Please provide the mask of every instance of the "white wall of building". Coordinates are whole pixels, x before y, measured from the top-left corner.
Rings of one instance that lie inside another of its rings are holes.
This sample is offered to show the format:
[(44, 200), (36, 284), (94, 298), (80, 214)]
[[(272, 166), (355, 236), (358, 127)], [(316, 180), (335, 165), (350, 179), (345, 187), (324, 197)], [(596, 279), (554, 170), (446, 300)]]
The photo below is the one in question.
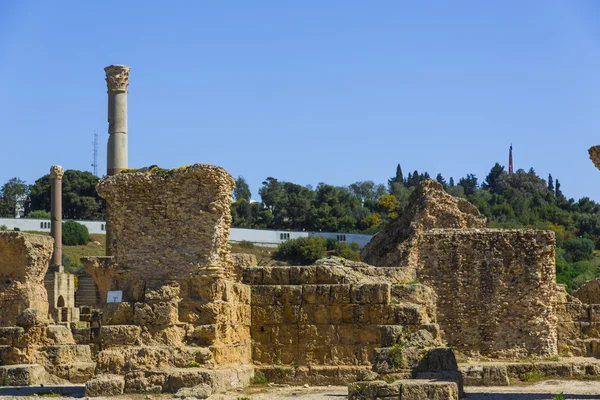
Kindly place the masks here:
[[(50, 220), (18, 218), (19, 219), (7, 218), (0, 218), (0, 226), (6, 226), (8, 230), (12, 230), (16, 227), (23, 231), (35, 231), (50, 232)], [(105, 221), (87, 221), (75, 220), (79, 223), (85, 225), (88, 229), (89, 233), (98, 234), (105, 234)]]
[[(230, 228), (230, 242), (248, 241), (260, 246), (271, 247), (275, 247), (279, 244), (288, 240), (302, 237), (317, 236), (322, 236), (326, 238), (331, 238), (348, 243), (357, 242), (362, 249), (370, 240), (373, 236), (369, 235), (350, 233), (310, 232), (287, 231), (238, 228)], [(12, 230), (16, 227), (23, 231), (35, 231), (50, 232), (50, 220), (32, 219), (18, 218), (20, 219), (6, 218), (0, 218), (0, 226), (5, 225), (8, 230)], [(85, 225), (91, 234), (105, 234), (105, 221), (83, 221), (77, 220), (76, 222)]]

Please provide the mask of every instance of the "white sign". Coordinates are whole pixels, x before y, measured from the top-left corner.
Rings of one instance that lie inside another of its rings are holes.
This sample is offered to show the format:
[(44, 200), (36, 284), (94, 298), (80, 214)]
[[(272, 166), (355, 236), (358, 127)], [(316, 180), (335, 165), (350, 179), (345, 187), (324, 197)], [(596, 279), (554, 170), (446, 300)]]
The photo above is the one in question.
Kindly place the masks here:
[(107, 298), (107, 303), (118, 303), (122, 302), (122, 291), (108, 291)]

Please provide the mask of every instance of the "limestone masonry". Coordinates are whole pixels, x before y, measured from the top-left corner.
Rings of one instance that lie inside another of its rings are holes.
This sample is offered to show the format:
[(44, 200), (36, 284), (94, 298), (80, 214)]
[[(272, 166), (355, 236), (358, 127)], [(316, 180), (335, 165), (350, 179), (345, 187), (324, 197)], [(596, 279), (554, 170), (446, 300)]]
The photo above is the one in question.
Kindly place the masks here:
[(44, 278), (48, 269), (48, 265), (53, 249), (53, 240), (46, 236), (26, 234), (17, 232), (0, 232), (0, 326), (15, 326), (18, 316), (27, 309), (34, 309), (44, 316), (48, 315), (48, 298), (44, 283)]

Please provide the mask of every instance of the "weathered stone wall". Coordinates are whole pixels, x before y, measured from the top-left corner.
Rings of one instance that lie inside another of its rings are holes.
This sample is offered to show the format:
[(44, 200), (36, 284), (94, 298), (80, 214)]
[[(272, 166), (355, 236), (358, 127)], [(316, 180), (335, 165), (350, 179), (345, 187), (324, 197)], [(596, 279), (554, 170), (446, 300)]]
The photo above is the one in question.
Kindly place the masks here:
[[(397, 272), (390, 268), (389, 275), (376, 275), (383, 270), (357, 263), (363, 271), (370, 269), (379, 271), (369, 274), (363, 274), (330, 261), (321, 265), (301, 267), (249, 267), (244, 269), (244, 282), (251, 286), (253, 357), (255, 363), (262, 366), (277, 365), (310, 366), (314, 369), (321, 366), (368, 368), (374, 363), (376, 349), (393, 345), (402, 340), (412, 343), (417, 336), (422, 346), (430, 346), (438, 342), (438, 328), (435, 322), (435, 303), (433, 291), (423, 285), (407, 284), (398, 284)], [(354, 283), (341, 283), (347, 278)]]
[[(114, 176), (102, 178), (97, 187), (99, 194), (107, 200), (110, 211), (108, 221), (112, 228), (112, 257), (89, 257), (83, 259), (84, 266), (97, 284), (103, 303), (107, 301), (107, 291), (112, 290), (123, 290), (123, 302), (103, 305), (102, 330), (93, 343), (100, 348), (98, 370), (104, 373), (126, 374), (133, 363), (142, 371), (161, 367), (160, 355), (175, 351), (164, 348), (179, 348), (194, 354), (200, 348), (210, 356), (210, 362), (201, 362), (203, 369), (251, 363), (250, 315), (250, 288), (237, 281), (229, 244), (230, 210), (234, 180), (226, 171), (219, 167), (198, 164), (169, 171), (153, 168), (136, 171), (124, 171)], [(139, 378), (125, 378), (125, 389), (136, 386)], [(164, 364), (171, 368), (185, 368), (182, 362)], [(146, 360), (144, 354), (156, 355), (157, 359)], [(122, 354), (131, 354), (130, 360), (124, 363)]]
[(17, 232), (0, 232), (0, 326), (14, 326), (18, 315), (29, 308), (37, 309), (44, 317), (48, 315), (48, 298), (44, 283), (44, 277), (48, 269), (48, 263), (53, 251), (53, 239), (46, 236), (36, 235)]
[(485, 218), (479, 212), (477, 208), (464, 199), (454, 197), (445, 192), (441, 184), (432, 180), (426, 180), (410, 196), (408, 207), (401, 216), (385, 226), (383, 230), (377, 233), (361, 252), (361, 260), (371, 265), (382, 267), (414, 267), (418, 262), (418, 235), (427, 230), (438, 228), (465, 229), (474, 228), (485, 228), (486, 224)]
[(446, 341), (462, 351), (490, 356), (522, 356), (533, 355), (544, 356), (556, 354), (557, 350), (556, 326), (557, 322), (554, 248), (555, 244), (554, 234), (550, 231), (526, 230), (463, 230), (441, 229), (422, 233), (419, 240), (419, 281), (432, 287), (437, 295), (438, 322), (446, 336)]
[(589, 304), (600, 304), (600, 278), (596, 278), (587, 282), (575, 291), (573, 293), (573, 297), (579, 299), (582, 303)]
[(111, 247), (113, 256), (121, 272), (115, 279), (117, 285), (115, 289), (124, 290), (124, 300), (141, 300), (142, 286), (169, 280), (178, 281), (182, 287), (183, 297), (194, 296), (195, 286), (202, 285), (204, 276), (229, 278), (233, 273), (233, 263), (230, 255), (229, 232), (231, 221), (230, 209), (234, 180), (224, 169), (210, 165), (197, 164), (168, 171), (152, 168), (147, 171), (122, 173), (104, 178), (99, 182), (97, 189), (100, 196), (107, 200), (110, 210), (107, 223), (112, 227), (113, 233)]

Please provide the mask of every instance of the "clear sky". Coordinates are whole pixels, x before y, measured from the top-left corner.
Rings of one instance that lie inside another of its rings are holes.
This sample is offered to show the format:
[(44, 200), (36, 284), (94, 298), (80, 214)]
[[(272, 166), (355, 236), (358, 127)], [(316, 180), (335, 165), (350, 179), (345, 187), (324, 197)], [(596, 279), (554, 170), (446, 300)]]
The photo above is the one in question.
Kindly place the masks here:
[(341, 186), (365, 179), (384, 184), (400, 162), (405, 174), (416, 169), (456, 179), (474, 172), (481, 183), (496, 161), (507, 167), (509, 144), (514, 145), (515, 169), (532, 167), (545, 178), (550, 173), (561, 181), (562, 191), (569, 197), (588, 197), (600, 202), (600, 173), (588, 158), (587, 148), (600, 143), (600, 3), (594, 0), (570, 1), (307, 1), (51, 1), (1, 0), (0, 5), (0, 109), (2, 137), (0, 156), (0, 185), (15, 175), (31, 183), (48, 172), (50, 165), (60, 164), (69, 169), (91, 170), (93, 131), (99, 132), (99, 172), (106, 171), (107, 99), (103, 68), (111, 63), (131, 66), (129, 93), (129, 167), (156, 165), (167, 168), (194, 163), (220, 164), (233, 175), (246, 177), (256, 200), (261, 182), (268, 176), (304, 185), (322, 182)]

